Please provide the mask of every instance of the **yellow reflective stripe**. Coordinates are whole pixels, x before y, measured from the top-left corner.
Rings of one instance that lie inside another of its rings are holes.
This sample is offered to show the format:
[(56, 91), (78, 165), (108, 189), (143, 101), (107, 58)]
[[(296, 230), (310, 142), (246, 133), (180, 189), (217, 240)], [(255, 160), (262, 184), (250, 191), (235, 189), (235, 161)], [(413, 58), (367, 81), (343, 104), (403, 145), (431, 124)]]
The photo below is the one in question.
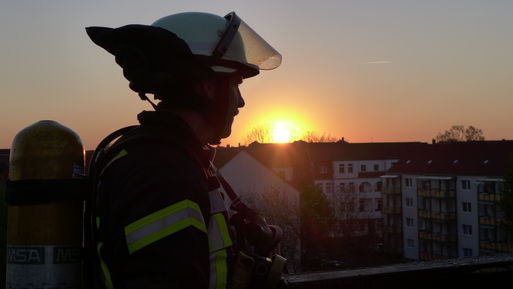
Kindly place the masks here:
[(112, 159), (105, 165), (100, 174), (100, 176), (103, 175), (103, 174), (108, 167), (114, 162), (119, 159), (129, 154), (128, 153), (125, 149), (123, 149)]
[(227, 285), (227, 253), (226, 249), (224, 249), (211, 254), (210, 260), (211, 264), (210, 281), (209, 288), (214, 289), (226, 289)]
[(184, 200), (153, 213), (138, 220), (130, 224), (125, 227), (125, 235), (130, 255), (150, 244), (181, 230), (191, 226), (207, 234), (207, 231), (199, 206), (195, 203), (189, 200)]
[(107, 265), (106, 264), (103, 259), (100, 251), (103, 244), (102, 242), (99, 242), (97, 246), (97, 250), (101, 268), (103, 274), (104, 280), (104, 284), (106, 289), (114, 289), (111, 277), (110, 272)]
[(232, 245), (232, 240), (231, 240), (228, 228), (225, 217), (221, 212), (216, 214), (212, 215), (209, 224), (209, 230), (210, 252), (216, 251), (220, 249), (228, 247)]
[(231, 246), (232, 244), (232, 240), (231, 240), (227, 224), (224, 215), (220, 213), (221, 214), (218, 214), (214, 215), (214, 217), (218, 226), (223, 242), (225, 247)]
[(100, 227), (100, 218), (98, 217), (96, 217), (96, 229), (98, 230)]

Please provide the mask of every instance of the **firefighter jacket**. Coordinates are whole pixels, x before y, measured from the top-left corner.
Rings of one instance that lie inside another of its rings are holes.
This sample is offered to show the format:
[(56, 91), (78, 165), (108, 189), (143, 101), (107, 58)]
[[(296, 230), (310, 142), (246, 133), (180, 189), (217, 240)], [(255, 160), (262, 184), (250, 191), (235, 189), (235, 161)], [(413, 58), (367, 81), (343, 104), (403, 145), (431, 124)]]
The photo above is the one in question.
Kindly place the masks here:
[(148, 289), (173, 288), (226, 288), (231, 258), (230, 248), (232, 244), (229, 232), (226, 211), (219, 188), (214, 185), (208, 171), (210, 158), (189, 127), (182, 120), (167, 113), (157, 112), (144, 112), (139, 115), (140, 126), (122, 137), (112, 148), (115, 152), (102, 170), (97, 186), (96, 216), (97, 228), (97, 248), (102, 278), (105, 288), (125, 289), (140, 288)]

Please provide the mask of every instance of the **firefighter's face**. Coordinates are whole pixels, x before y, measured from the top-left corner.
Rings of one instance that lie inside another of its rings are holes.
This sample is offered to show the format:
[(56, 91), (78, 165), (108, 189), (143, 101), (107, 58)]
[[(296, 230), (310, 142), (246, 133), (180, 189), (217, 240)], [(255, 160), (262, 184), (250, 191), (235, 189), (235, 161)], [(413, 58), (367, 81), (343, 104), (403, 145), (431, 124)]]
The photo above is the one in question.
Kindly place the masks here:
[(231, 74), (218, 73), (215, 77), (206, 80), (202, 82), (202, 89), (201, 93), (208, 98), (208, 112), (205, 116), (205, 119), (212, 130), (212, 138), (210, 141), (211, 144), (218, 144), (222, 138), (228, 137), (231, 133), (231, 129), (234, 118), (239, 112), (239, 108), (243, 107), (245, 103), (239, 90), (239, 86), (242, 82), (242, 76)]
[(234, 118), (239, 112), (239, 108), (242, 108), (245, 104), (244, 100), (240, 92), (239, 87), (242, 83), (242, 77), (238, 76), (231, 76), (229, 79), (226, 92), (226, 109), (224, 127), (221, 137), (224, 138), (228, 137), (231, 133), (231, 129), (233, 122)]

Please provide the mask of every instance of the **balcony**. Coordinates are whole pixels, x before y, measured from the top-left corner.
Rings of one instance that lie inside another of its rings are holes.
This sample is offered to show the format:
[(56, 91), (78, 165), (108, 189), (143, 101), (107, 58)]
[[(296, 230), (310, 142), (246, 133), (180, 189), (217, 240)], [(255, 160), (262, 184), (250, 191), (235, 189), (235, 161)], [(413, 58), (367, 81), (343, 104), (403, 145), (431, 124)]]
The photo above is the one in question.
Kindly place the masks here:
[(483, 217), (479, 217), (480, 226), (481, 225), (495, 226), (500, 224), (500, 220), (498, 220), (494, 217), (488, 216), (481, 216)]
[(398, 234), (402, 233), (402, 228), (400, 226), (390, 225), (385, 225), (383, 228), (383, 232), (385, 233), (394, 234)]
[(504, 243), (504, 242), (484, 241), (480, 241), (480, 248), (482, 249), (495, 251), (496, 252), (513, 253), (513, 244)]
[(445, 221), (455, 220), (456, 218), (456, 213), (454, 212), (435, 212), (424, 210), (419, 210), (418, 213), (419, 217), (424, 218), (428, 218), (436, 220)]
[(419, 238), (425, 240), (440, 242), (456, 242), (457, 238), (456, 234), (436, 233), (421, 231), (419, 234)]
[(417, 192), (419, 196), (423, 197), (440, 198), (455, 198), (456, 194), (455, 191), (444, 191), (437, 189), (430, 189), (432, 190), (424, 189), (419, 189)]
[(402, 210), (402, 208), (400, 207), (384, 207), (383, 209), (383, 213), (388, 214), (401, 214)]
[[(300, 274), (296, 275), (289, 275), (284, 278), (288, 284), (287, 288), (296, 289), (334, 289), (338, 288), (351, 289), (361, 288), (374, 289), (394, 288), (401, 289), (411, 288), (420, 289), (427, 288), (431, 289), (446, 285), (458, 285), (457, 288), (472, 288), (481, 287), (489, 289), (500, 288), (506, 288), (511, 281), (511, 275), (513, 271), (513, 256), (488, 256), (486, 257), (477, 257), (424, 262), (406, 263), (379, 267), (349, 270)], [(426, 254), (426, 258), (434, 259), (438, 257), (448, 259), (438, 255)]]
[(389, 187), (383, 187), (382, 189), (382, 193), (385, 193), (391, 195), (398, 195), (402, 192), (401, 191), (399, 187), (393, 187), (387, 188)]
[(483, 193), (482, 193), (479, 193), (479, 201), (494, 202), (496, 202), (502, 200), (502, 194)]

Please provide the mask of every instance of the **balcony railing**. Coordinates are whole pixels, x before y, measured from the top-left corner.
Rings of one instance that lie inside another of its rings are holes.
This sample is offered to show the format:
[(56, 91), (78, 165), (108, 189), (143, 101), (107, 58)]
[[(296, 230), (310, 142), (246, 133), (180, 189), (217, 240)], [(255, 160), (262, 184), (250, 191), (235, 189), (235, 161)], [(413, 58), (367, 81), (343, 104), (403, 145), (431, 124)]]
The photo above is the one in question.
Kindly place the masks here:
[[(513, 256), (488, 256), (486, 257), (478, 257), (398, 264), (386, 266), (351, 270), (346, 270), (290, 275), (284, 277), (288, 284), (286, 288), (297, 289), (336, 289), (340, 288), (349, 289), (374, 289), (395, 288), (400, 289), (413, 288), (417, 289), (436, 288), (446, 285), (458, 284), (457, 288), (475, 288), (481, 286), (488, 289), (508, 288), (506, 284), (510, 284), (513, 271)], [(426, 257), (438, 257), (435, 255), (427, 255)]]
[(480, 241), (480, 248), (483, 249), (490, 250), (498, 252), (513, 253), (513, 244), (510, 244), (502, 242), (484, 241)]
[(493, 226), (498, 225), (500, 224), (500, 220), (499, 220), (494, 217), (487, 216), (483, 216), (479, 218), (480, 225), (486, 225)]
[(454, 212), (435, 212), (424, 210), (419, 210), (418, 213), (420, 218), (430, 218), (432, 219), (445, 221), (454, 220), (456, 219), (456, 213)]
[(483, 201), (494, 202), (502, 200), (502, 194), (497, 194), (483, 193), (479, 193), (479, 201)]
[(417, 192), (419, 196), (425, 197), (438, 198), (455, 198), (456, 194), (455, 191), (444, 190), (434, 189), (429, 190), (427, 189), (419, 189)]
[(384, 233), (397, 234), (402, 233), (402, 228), (400, 226), (390, 225), (386, 225), (383, 227), (383, 231)]
[(383, 213), (388, 214), (400, 214), (402, 212), (402, 208), (400, 207), (383, 207)]
[(438, 233), (426, 232), (424, 231), (419, 233), (419, 238), (425, 240), (435, 241), (440, 242), (456, 242), (457, 238), (456, 234), (450, 234)]
[(383, 187), (382, 189), (382, 193), (391, 194), (400, 194), (401, 192), (400, 188), (398, 187), (393, 187), (387, 188), (389, 187)]

